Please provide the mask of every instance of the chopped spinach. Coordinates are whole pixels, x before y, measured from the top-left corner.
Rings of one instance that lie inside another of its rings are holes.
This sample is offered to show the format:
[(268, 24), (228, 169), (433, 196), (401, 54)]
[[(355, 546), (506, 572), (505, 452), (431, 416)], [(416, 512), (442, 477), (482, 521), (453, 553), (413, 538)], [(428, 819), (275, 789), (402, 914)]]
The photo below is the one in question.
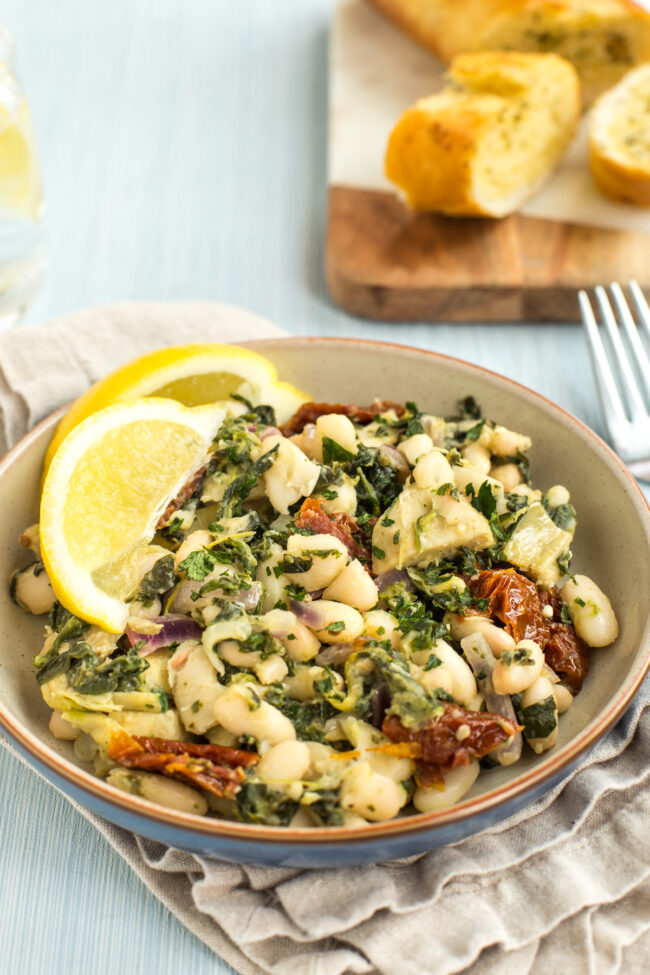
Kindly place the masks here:
[(282, 792), (272, 789), (264, 783), (249, 780), (244, 782), (236, 798), (236, 808), (240, 819), (245, 822), (256, 823), (275, 826), (288, 826), (298, 808), (298, 803), (290, 799)]
[(140, 583), (136, 598), (146, 606), (150, 607), (157, 596), (172, 588), (176, 580), (175, 568), (173, 555), (169, 554), (161, 557), (145, 575)]

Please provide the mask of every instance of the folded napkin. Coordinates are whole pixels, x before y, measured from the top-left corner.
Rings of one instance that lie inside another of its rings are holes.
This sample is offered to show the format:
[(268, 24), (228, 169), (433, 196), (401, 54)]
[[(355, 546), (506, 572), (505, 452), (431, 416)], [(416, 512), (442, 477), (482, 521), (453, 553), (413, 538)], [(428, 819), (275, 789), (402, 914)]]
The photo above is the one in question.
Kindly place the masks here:
[[(453, 975), (547, 975), (558, 971), (594, 975), (645, 973), (650, 955), (650, 865), (647, 854), (650, 723), (650, 685), (648, 681), (624, 717), (571, 776), (537, 802), (481, 834), (421, 856), (383, 864), (315, 871), (229, 864), (174, 850), (116, 827), (73, 803), (130, 865), (151, 891), (202, 941), (244, 975)], [(122, 304), (79, 313), (40, 329), (16, 329), (3, 335), (0, 353), (0, 453), (32, 425), (53, 408), (78, 395), (92, 381), (129, 358), (161, 345), (207, 340), (226, 341), (283, 334), (259, 317), (226, 306), (205, 304)]]

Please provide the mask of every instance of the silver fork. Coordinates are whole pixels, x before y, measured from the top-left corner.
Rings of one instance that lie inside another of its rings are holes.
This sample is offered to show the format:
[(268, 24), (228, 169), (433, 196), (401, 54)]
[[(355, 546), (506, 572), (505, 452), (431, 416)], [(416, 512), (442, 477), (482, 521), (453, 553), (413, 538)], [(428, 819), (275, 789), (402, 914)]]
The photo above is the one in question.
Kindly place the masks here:
[[(620, 285), (614, 282), (610, 287), (616, 314), (605, 287), (595, 287), (595, 295), (609, 343), (609, 354), (606, 349), (598, 322), (586, 291), (579, 291), (579, 301), (589, 347), (603, 415), (613, 447), (636, 477), (650, 481), (650, 363), (637, 322)], [(638, 317), (650, 341), (650, 308), (637, 282), (629, 281), (629, 288), (635, 304)]]

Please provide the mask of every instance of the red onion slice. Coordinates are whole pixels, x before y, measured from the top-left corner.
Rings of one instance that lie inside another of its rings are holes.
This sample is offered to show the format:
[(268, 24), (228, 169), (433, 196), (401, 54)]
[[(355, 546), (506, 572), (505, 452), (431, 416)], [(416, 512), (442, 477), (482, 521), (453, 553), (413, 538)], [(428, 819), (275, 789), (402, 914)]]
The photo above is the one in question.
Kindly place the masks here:
[[(476, 678), (478, 687), (484, 695), (486, 707), (489, 712), (500, 715), (517, 725), (518, 722), (512, 701), (508, 695), (500, 695), (495, 692), (492, 683), (492, 674), (496, 660), (484, 637), (478, 633), (467, 635), (461, 642), (461, 646)], [(493, 752), (501, 765), (508, 765), (514, 763), (519, 759), (522, 749), (522, 736), (520, 731)]]
[(379, 449), (381, 454), (388, 460), (389, 464), (402, 474), (406, 476), (410, 473), (410, 466), (403, 454), (398, 449), (391, 445), (383, 444)]
[(290, 600), (289, 607), (299, 620), (311, 629), (319, 630), (325, 627), (328, 621), (325, 615), (319, 606), (318, 600), (314, 601), (308, 601)]
[(283, 436), (282, 432), (278, 428), (274, 426), (268, 426), (258, 433), (258, 435), (262, 441), (272, 436)]
[(162, 626), (157, 634), (144, 634), (127, 627), (126, 635), (132, 646), (143, 642), (144, 644), (138, 651), (138, 655), (143, 657), (161, 648), (169, 646), (173, 643), (180, 643), (187, 640), (201, 640), (202, 631), (200, 626), (192, 619), (186, 616), (178, 615), (167, 615), (169, 616), (154, 617), (149, 621)]
[(389, 587), (398, 583), (404, 583), (409, 591), (413, 591), (415, 588), (406, 570), (391, 569), (375, 577), (375, 582), (381, 594)]
[(337, 666), (344, 663), (358, 648), (349, 643), (324, 646), (314, 659), (316, 664), (323, 666)]

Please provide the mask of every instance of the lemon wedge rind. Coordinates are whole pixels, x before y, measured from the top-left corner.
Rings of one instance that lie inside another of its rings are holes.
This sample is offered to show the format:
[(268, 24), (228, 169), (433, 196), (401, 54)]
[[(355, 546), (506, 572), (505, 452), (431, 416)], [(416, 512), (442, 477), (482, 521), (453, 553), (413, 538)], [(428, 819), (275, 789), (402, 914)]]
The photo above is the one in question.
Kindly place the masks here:
[(128, 616), (127, 597), (138, 580), (137, 567), (153, 537), (158, 520), (168, 504), (204, 462), (214, 436), (225, 416), (225, 407), (215, 404), (190, 409), (170, 399), (152, 397), (118, 404), (92, 414), (72, 430), (54, 456), (43, 485), (40, 518), (40, 536), (43, 561), (57, 599), (72, 613), (113, 633), (123, 632)]

